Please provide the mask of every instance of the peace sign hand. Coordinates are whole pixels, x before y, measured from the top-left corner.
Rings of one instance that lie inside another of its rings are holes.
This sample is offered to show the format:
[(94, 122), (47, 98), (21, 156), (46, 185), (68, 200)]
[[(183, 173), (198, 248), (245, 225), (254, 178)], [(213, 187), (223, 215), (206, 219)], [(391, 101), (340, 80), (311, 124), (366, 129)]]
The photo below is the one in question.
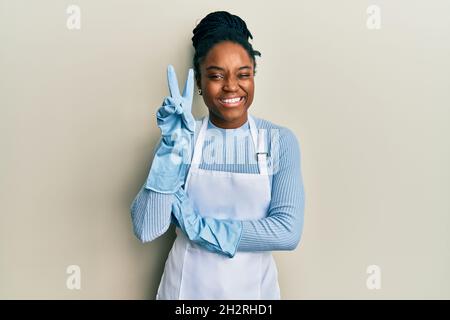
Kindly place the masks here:
[(194, 84), (194, 79), (193, 68), (189, 69), (188, 75), (182, 95), (180, 95), (177, 78), (173, 65), (169, 65), (167, 69), (167, 73), (168, 83), (170, 95), (179, 106), (180, 104), (184, 111), (191, 113), (193, 96)]
[(158, 125), (161, 131), (162, 138), (154, 156), (150, 172), (146, 182), (146, 188), (161, 193), (173, 193), (183, 185), (187, 172), (187, 168), (184, 164), (191, 159), (191, 147), (195, 129), (195, 121), (191, 113), (194, 87), (194, 76), (192, 68), (189, 71), (185, 86), (182, 94), (180, 94), (176, 75), (173, 66), (169, 65), (167, 69), (167, 76), (170, 95), (164, 99), (163, 104), (159, 108), (156, 115)]
[(191, 113), (192, 111), (192, 106), (194, 86), (194, 73), (192, 68), (189, 70), (185, 85), (182, 94), (180, 94), (176, 73), (173, 66), (169, 65), (167, 69), (167, 78), (170, 96), (165, 98), (162, 107), (158, 110), (157, 117), (158, 126), (161, 128), (163, 136), (177, 129), (180, 124), (173, 118), (178, 118), (177, 115), (180, 115), (186, 129), (191, 132), (194, 132), (195, 126), (195, 121)]

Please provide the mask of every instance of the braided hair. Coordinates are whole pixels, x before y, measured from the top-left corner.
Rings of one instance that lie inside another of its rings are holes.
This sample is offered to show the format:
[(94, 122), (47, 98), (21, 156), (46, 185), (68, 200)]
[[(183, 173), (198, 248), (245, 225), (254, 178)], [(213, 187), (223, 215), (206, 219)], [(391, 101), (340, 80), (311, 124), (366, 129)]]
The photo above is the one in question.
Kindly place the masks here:
[(209, 14), (201, 20), (199, 24), (194, 28), (193, 33), (192, 41), (195, 52), (193, 59), (194, 68), (197, 81), (200, 81), (200, 65), (212, 47), (219, 43), (227, 40), (241, 45), (247, 52), (253, 61), (254, 67), (254, 72), (256, 72), (256, 62), (255, 55), (262, 56), (259, 51), (254, 50), (248, 39), (253, 39), (252, 35), (248, 29), (244, 20), (237, 16), (225, 11), (216, 11)]

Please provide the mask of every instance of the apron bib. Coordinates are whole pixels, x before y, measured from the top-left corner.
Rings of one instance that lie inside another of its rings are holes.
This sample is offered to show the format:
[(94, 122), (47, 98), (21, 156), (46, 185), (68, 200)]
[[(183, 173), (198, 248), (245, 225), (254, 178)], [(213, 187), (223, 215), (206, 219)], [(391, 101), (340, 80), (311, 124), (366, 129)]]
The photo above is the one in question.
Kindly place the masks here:
[[(275, 262), (270, 251), (246, 252), (237, 252), (233, 258), (209, 251), (190, 241), (181, 229), (176, 228), (177, 235), (166, 262), (164, 272), (158, 289), (157, 300), (200, 299), (222, 300), (229, 299), (280, 299), (280, 291), (278, 283), (278, 274)], [(206, 170), (199, 169), (209, 116), (204, 118), (194, 150), (193, 158), (186, 182), (185, 190), (198, 212), (203, 215), (219, 219), (254, 220), (266, 217), (271, 198), (271, 190), (267, 167), (263, 133), (257, 134), (258, 130), (252, 117), (248, 115), (251, 136), (256, 149), (259, 169), (259, 174), (238, 173)]]

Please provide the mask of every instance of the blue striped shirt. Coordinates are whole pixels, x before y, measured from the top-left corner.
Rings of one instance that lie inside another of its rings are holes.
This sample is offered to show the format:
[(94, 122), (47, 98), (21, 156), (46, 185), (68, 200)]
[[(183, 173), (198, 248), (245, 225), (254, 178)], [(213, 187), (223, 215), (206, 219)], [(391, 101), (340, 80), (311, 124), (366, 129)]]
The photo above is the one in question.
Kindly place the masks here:
[[(255, 220), (243, 220), (243, 227), (242, 234), (237, 251), (257, 251), (294, 250), (300, 242), (303, 227), (305, 196), (301, 171), (301, 156), (299, 144), (291, 130), (262, 119), (253, 116), (256, 126), (259, 130), (264, 129), (268, 154), (269, 175), (271, 188), (271, 201), (266, 218)], [(235, 129), (225, 129), (214, 126), (209, 120), (207, 133), (214, 131), (214, 138), (204, 140), (202, 157), (199, 168), (208, 170), (259, 174), (257, 161), (252, 161), (255, 154), (255, 149), (251, 138), (248, 121), (242, 127)], [(135, 236), (143, 242), (148, 242), (153, 240), (166, 232), (172, 220), (171, 213), (174, 195), (155, 192), (145, 188), (145, 182), (131, 205), (131, 215)], [(196, 141), (202, 123), (197, 120), (194, 141)], [(236, 143), (236, 133), (238, 129), (239, 134), (241, 143)], [(217, 139), (219, 134), (224, 139)], [(189, 170), (190, 164), (185, 164)]]

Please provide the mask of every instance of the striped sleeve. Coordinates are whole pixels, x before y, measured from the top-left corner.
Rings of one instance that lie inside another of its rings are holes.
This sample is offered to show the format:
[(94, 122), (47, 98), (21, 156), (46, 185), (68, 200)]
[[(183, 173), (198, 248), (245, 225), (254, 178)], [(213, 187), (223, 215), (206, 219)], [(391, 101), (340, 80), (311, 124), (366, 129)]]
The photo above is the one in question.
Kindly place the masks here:
[(301, 171), (301, 156), (299, 144), (294, 134), (287, 128), (280, 128), (279, 153), (279, 167), (273, 175), (272, 180), (272, 196), (267, 217), (257, 220), (244, 220), (242, 234), (238, 247), (238, 251), (262, 251), (285, 250), (294, 250), (298, 245), (300, 241), (303, 229), (304, 209), (305, 202), (303, 182)]
[(130, 208), (134, 234), (143, 243), (151, 241), (165, 233), (169, 228), (171, 221), (171, 215), (173, 198), (173, 194), (166, 194), (158, 193), (148, 189), (146, 189), (144, 184), (135, 198)]

